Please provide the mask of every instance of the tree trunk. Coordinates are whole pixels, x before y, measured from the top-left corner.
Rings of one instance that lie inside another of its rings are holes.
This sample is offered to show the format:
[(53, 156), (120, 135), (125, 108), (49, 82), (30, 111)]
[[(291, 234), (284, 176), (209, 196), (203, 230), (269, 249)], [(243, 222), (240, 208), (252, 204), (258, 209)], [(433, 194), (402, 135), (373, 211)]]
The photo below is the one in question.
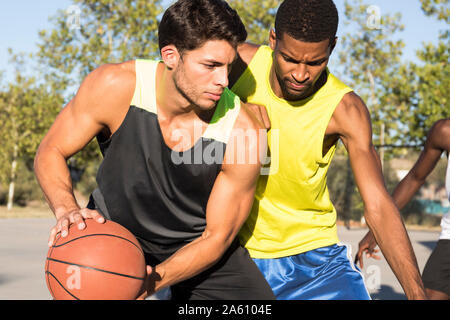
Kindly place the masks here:
[(10, 179), (9, 189), (7, 205), (7, 209), (8, 211), (12, 210), (13, 206), (14, 196), (15, 187), (16, 173), (17, 164), (18, 150), (18, 145), (16, 144), (15, 143), (14, 148), (13, 157), (11, 166)]

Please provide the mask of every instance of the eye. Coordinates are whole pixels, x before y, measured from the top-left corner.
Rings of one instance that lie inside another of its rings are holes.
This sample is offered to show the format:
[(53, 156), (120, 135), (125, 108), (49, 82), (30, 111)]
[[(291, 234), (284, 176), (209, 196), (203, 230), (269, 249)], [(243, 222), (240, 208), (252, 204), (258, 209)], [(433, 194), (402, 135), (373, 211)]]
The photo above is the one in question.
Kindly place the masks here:
[(293, 59), (284, 55), (282, 55), (283, 58), (286, 62), (291, 63), (296, 63), (298, 62)]
[(321, 61), (317, 61), (308, 63), (308, 65), (313, 66), (319, 66), (325, 62), (327, 60), (319, 60)]
[(202, 64), (208, 69), (214, 69), (216, 66), (212, 64)]

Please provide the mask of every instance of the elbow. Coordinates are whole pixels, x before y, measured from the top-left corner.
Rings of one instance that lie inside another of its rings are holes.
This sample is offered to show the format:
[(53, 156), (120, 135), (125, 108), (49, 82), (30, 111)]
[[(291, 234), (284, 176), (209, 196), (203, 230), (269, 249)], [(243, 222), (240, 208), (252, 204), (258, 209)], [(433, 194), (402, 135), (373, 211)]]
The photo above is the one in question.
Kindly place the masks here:
[(214, 234), (206, 230), (202, 235), (202, 238), (210, 243), (210, 249), (211, 247), (210, 254), (211, 264), (218, 262), (232, 244), (236, 236), (230, 233), (228, 234), (220, 233), (222, 234)]
[(41, 158), (41, 153), (42, 143), (38, 148), (35, 154), (34, 160), (33, 163), (33, 170), (35, 174), (38, 172)]
[(372, 227), (380, 226), (386, 222), (390, 222), (394, 220), (401, 219), (399, 211), (392, 198), (387, 195), (381, 200), (376, 203), (371, 203), (370, 205), (366, 205), (365, 210), (365, 219), (369, 227), (372, 229)]

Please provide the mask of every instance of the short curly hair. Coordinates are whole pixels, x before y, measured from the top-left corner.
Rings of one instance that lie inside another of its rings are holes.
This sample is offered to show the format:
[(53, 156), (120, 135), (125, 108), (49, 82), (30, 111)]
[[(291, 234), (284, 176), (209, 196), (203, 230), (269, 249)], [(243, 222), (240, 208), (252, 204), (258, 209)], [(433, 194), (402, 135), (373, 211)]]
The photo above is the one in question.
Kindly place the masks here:
[(280, 6), (277, 12), (275, 20), (275, 30), (277, 38), (280, 40), (285, 33), (297, 40), (308, 42), (320, 42), (329, 39), (332, 44), (336, 35), (339, 21), (337, 8), (332, 0), (285, 0)]
[(179, 0), (166, 10), (160, 22), (158, 30), (159, 46), (160, 51), (165, 46), (170, 44), (175, 45), (180, 52), (193, 50), (203, 45), (206, 41), (213, 40), (223, 40), (227, 41), (235, 47), (246, 40), (247, 36), (246, 29), (236, 11), (231, 8), (225, 0)]

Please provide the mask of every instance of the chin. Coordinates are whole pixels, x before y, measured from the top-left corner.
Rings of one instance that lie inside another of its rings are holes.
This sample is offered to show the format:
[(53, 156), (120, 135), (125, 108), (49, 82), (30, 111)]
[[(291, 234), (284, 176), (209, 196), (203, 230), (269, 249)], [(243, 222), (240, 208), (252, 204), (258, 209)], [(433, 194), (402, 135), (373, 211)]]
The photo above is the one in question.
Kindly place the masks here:
[(208, 102), (210, 103), (204, 102), (206, 103), (198, 103), (197, 105), (199, 108), (200, 109), (204, 111), (208, 111), (211, 110), (217, 106), (217, 102)]
[(284, 92), (285, 96), (285, 99), (289, 101), (293, 101), (302, 100), (310, 96), (310, 87), (308, 87), (301, 91), (295, 91), (287, 90)]

